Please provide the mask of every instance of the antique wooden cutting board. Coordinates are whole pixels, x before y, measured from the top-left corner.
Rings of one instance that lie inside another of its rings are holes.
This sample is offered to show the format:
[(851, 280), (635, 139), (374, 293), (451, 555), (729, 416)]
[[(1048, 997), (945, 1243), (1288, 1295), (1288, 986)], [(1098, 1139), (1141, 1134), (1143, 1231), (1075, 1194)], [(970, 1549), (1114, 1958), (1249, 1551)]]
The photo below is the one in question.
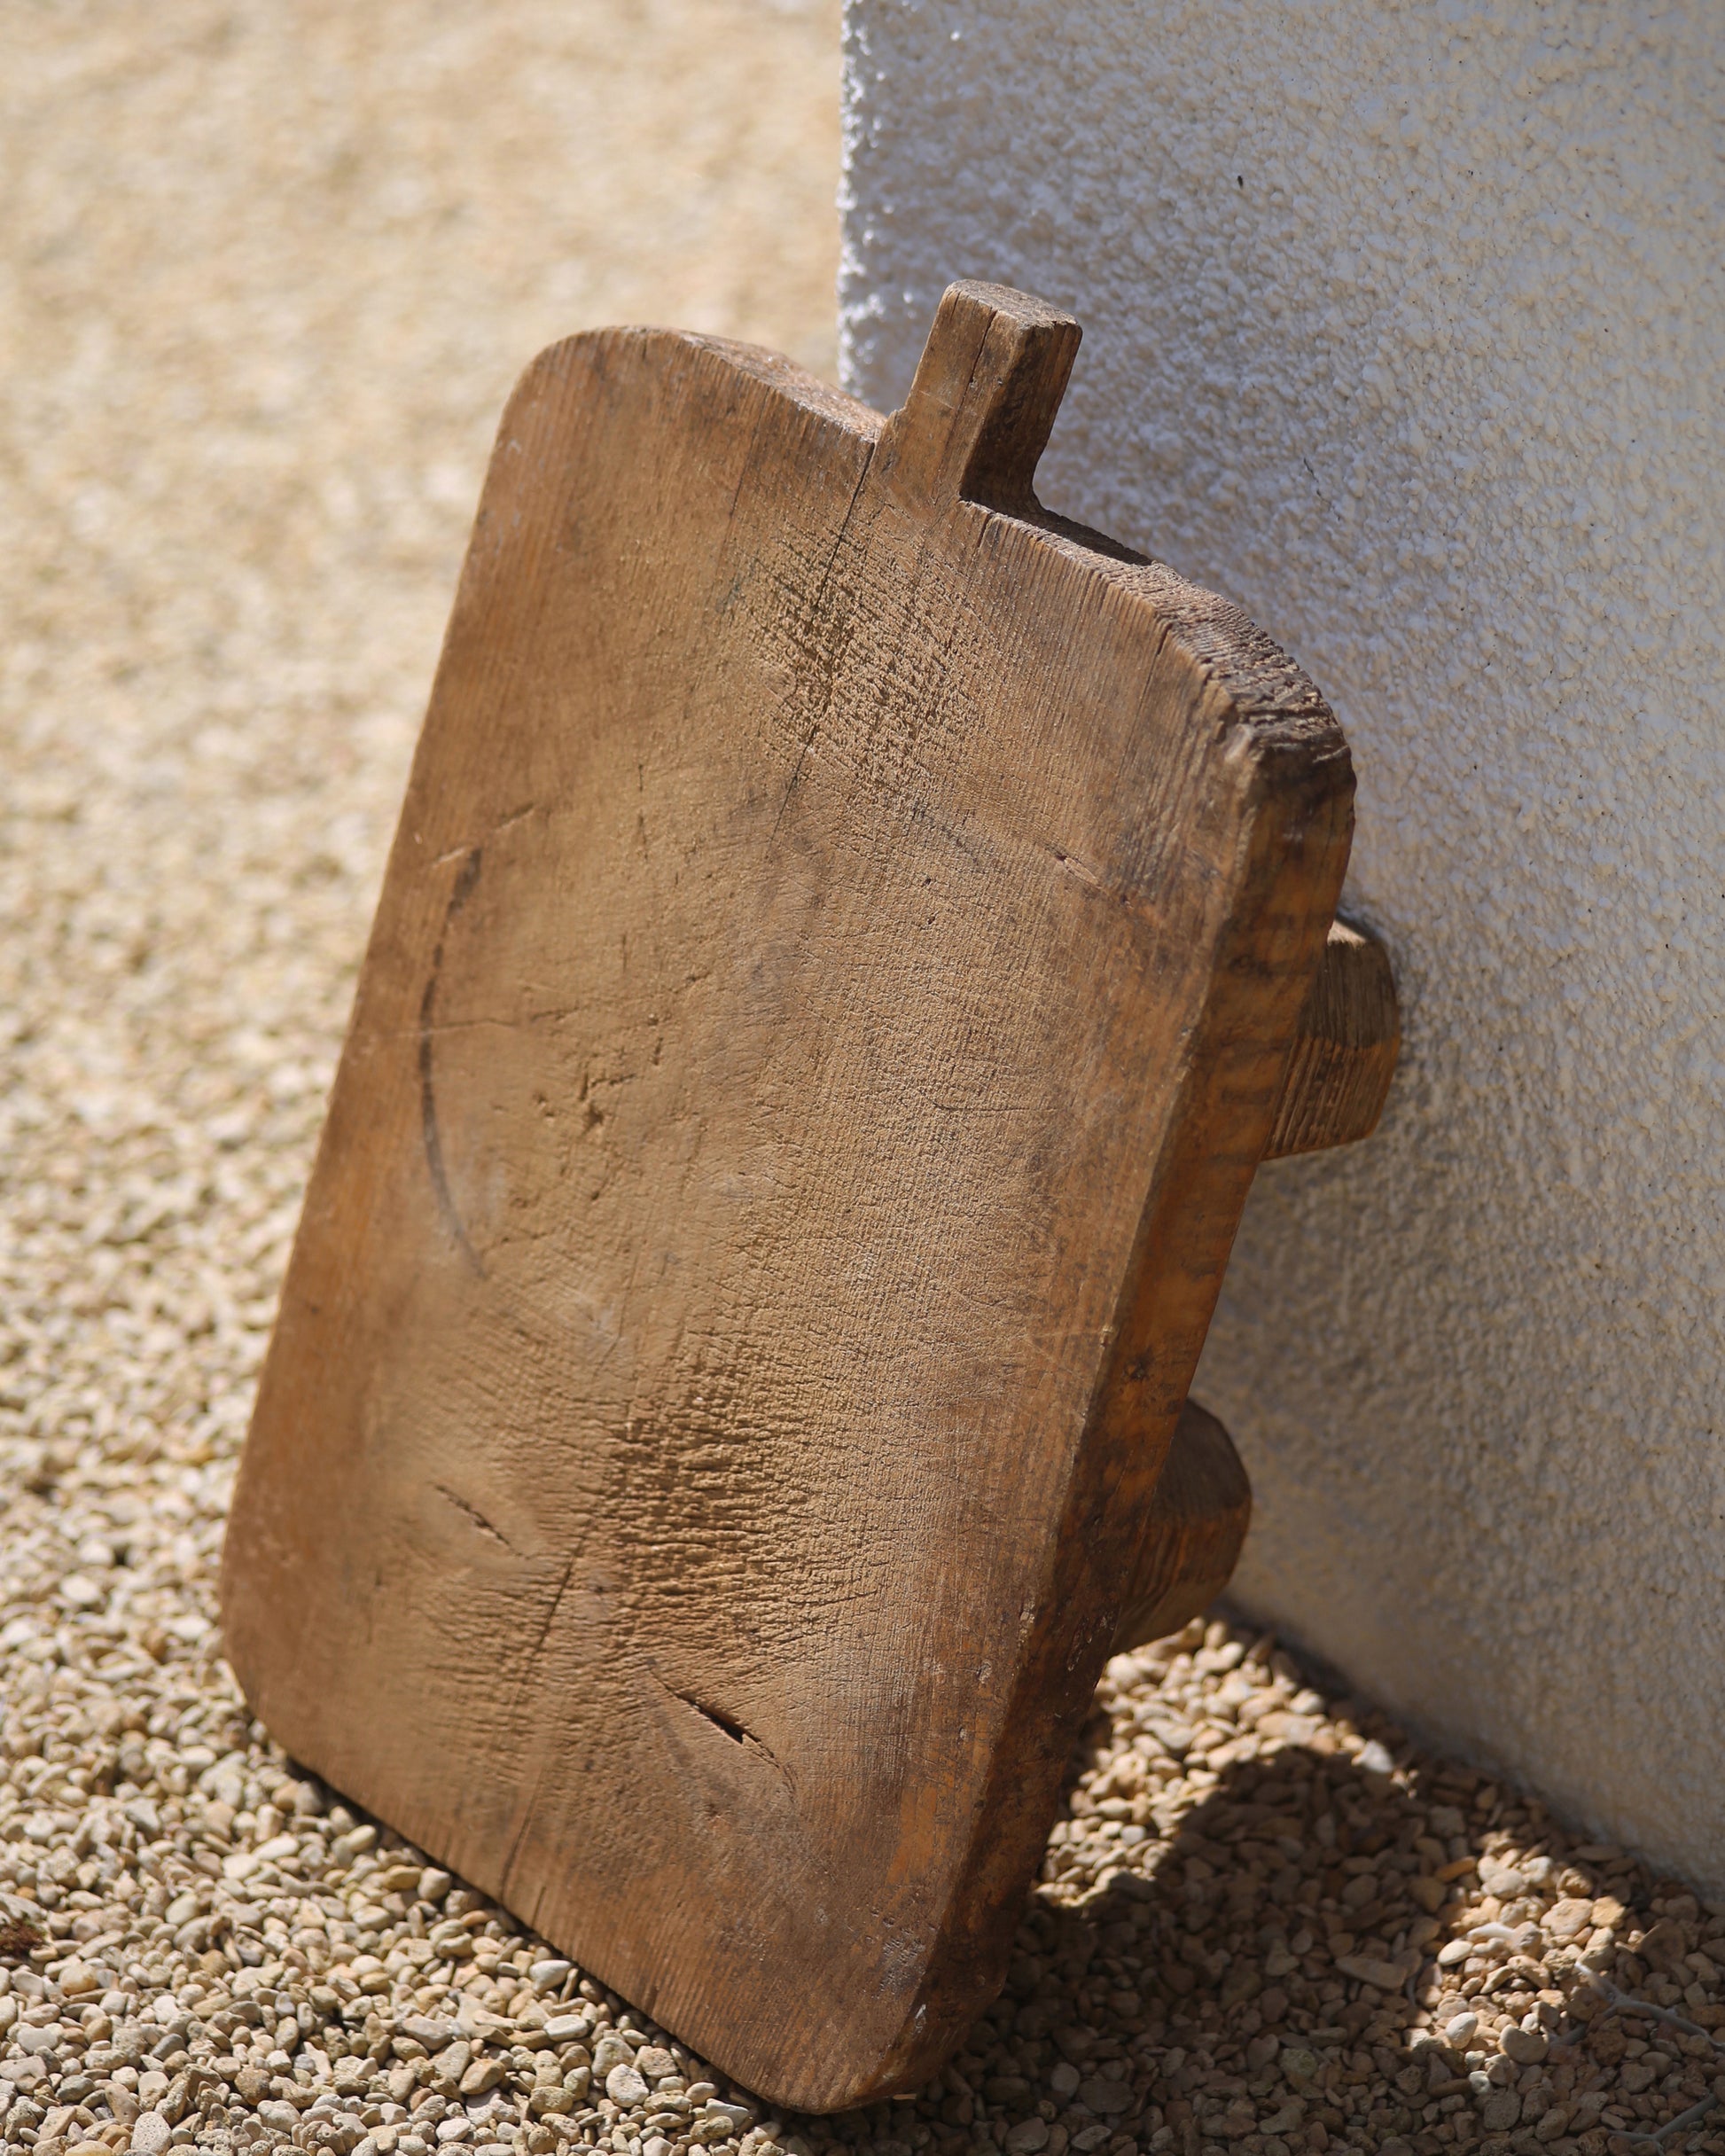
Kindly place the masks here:
[(1313, 685), (1231, 606), (1037, 507), (1030, 483), (1078, 345), (1071, 318), (1003, 289), (961, 285), (946, 296), (907, 405), (888, 421), (763, 353), (696, 336), (627, 329), (574, 338), (530, 367), (503, 418), (418, 755), (241, 1471), (224, 1562), (229, 1650), (254, 1708), (295, 1756), (508, 1905), (743, 2082), (786, 2105), (833, 2109), (925, 2080), (996, 1986), (1073, 1738), (1147, 1559), (1152, 1498), (1330, 932), (1348, 848), (1353, 780), (1341, 734)]

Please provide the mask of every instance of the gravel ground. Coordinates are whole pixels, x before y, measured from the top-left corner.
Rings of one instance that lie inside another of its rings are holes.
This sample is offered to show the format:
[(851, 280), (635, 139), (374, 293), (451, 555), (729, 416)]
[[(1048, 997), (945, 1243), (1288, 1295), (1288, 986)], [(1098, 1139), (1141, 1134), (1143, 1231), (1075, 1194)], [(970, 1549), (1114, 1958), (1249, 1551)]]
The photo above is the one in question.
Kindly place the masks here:
[(0, 87), (0, 597), (5, 794), (0, 805), (0, 1472), (8, 1529), (0, 1565), (5, 1756), (0, 1787), (0, 2113), (10, 2148), (154, 2151), (163, 2146), (683, 2151), (1138, 2156), (1140, 2152), (1616, 2148), (1707, 2096), (1724, 2012), (1725, 1918), (1612, 1849), (1576, 1845), (1533, 1802), (1430, 1761), (1263, 1642), (1220, 1625), (1112, 1669), (1004, 1996), (936, 2087), (838, 2121), (776, 2119), (427, 1861), (295, 1772), (250, 1722), (218, 1653), (212, 1582), (232, 1465), (488, 434), (514, 371), (550, 336), (599, 320), (661, 318), (761, 339), (830, 370), (837, 144), (833, 11), (737, 0), (235, 4), (62, 4), (10, 11)]

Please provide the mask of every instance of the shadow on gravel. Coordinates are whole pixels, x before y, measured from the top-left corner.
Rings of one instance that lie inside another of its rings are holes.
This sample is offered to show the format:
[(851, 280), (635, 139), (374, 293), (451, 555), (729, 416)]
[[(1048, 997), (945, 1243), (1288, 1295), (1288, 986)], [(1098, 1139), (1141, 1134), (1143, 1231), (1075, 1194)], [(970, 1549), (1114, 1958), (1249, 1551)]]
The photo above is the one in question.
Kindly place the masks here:
[[(1121, 1852), (1121, 1867), (1084, 1900), (1063, 1905), (1046, 1885), (1032, 1894), (1005, 1988), (936, 2085), (918, 2096), (802, 2125), (803, 2136), (896, 2152), (1003, 2150), (1009, 2156), (1133, 2156), (1146, 2149), (1183, 2156), (1224, 2143), (1248, 2156), (1290, 2156), (1352, 2137), (1388, 2156), (1471, 2145), (1422, 2132), (1408, 2096), (1423, 2105), (1462, 2065), (1409, 2057), (1416, 1984), (1433, 1972), (1418, 1947), (1434, 1928), (1409, 1893), (1411, 1878), (1430, 1866), (1414, 1849), (1433, 1808), (1348, 1759), (1292, 1747), (1225, 1771), (1214, 1790), (1185, 1815), (1171, 1844)], [(1346, 2074), (1374, 2099), (1346, 2120), (1337, 2104)]]
[[(1572, 1841), (1539, 1803), (1440, 1760), (1420, 1762), (1408, 1787), (1338, 1749), (1296, 1744), (1229, 1766), (1163, 1842), (1145, 1832), (1150, 1802), (1112, 1801), (1120, 1734), (1099, 1714), (1088, 1727), (1050, 1854), (1052, 1877), (1032, 1894), (1005, 1988), (938, 2082), (920, 2093), (837, 2120), (806, 2121), (788, 2156), (841, 2142), (890, 2156), (1314, 2156), (1341, 2147), (1393, 2156), (1643, 2156), (1657, 2131), (1665, 2151), (1725, 2146), (1707, 2136), (1725, 2025), (1725, 2006), (1707, 1992), (1725, 1958), (1725, 1905), (1701, 1904), (1677, 1881), (1659, 1881), (1625, 1851)], [(1591, 1926), (1617, 1985), (1591, 1988), (1567, 1973)], [(1455, 1927), (1472, 1943), (1445, 1968), (1434, 1958)], [(1576, 1942), (1568, 1960), (1552, 1951), (1552, 1937)]]
[[(989, 2019), (1009, 2045), (1040, 2033), (1081, 2076), (1073, 2101), (1058, 2115), (1075, 2148), (1125, 2150), (1121, 2136), (1187, 2152), (1200, 2146), (1193, 2097), (1208, 2097), (1204, 2134), (1255, 2152), (1324, 2147), (1347, 2123), (1334, 2103), (1345, 2074), (1364, 2074), (1380, 2099), (1361, 2119), (1375, 2149), (1419, 2126), (1396, 2079), (1414, 2070), (1407, 2047), (1417, 1984), (1436, 1972), (1420, 1950), (1435, 1928), (1409, 1892), (1412, 1877), (1430, 1868), (1414, 1849), (1430, 1813), (1397, 1785), (1346, 1759), (1290, 1747), (1269, 1760), (1229, 1769), (1144, 1869), (1121, 1869), (1085, 1901), (1063, 1910), (1041, 1894), (1026, 1920), (1005, 1998)], [(1428, 2087), (1424, 2063), (1413, 2076), (1421, 2102)], [(1130, 2092), (1129, 2108), (1103, 2084)]]

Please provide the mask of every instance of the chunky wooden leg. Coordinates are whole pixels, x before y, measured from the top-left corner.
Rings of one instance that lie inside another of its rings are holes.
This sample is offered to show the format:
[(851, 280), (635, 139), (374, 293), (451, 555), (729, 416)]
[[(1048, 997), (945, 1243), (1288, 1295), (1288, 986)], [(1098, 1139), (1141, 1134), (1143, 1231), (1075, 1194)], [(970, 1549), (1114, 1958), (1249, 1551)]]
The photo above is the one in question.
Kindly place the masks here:
[[(1400, 1037), (1396, 991), (1387, 951), (1370, 933), (1337, 920), (1331, 926), (1318, 973), (1302, 1011), (1264, 1158), (1285, 1157), (1352, 1143), (1369, 1136), (1378, 1121), (1395, 1067)], [(1182, 1414), (1154, 1497), (1130, 1594), (1114, 1644), (1117, 1653), (1182, 1629), (1226, 1589), (1244, 1542), (1251, 1513), (1250, 1480), (1223, 1426), (1190, 1400)]]
[(1120, 1652), (1178, 1630), (1209, 1605), (1228, 1584), (1246, 1535), (1252, 1504), (1249, 1480), (1227, 1431), (1215, 1417), (1190, 1399), (1183, 1410), (1155, 1494), (1129, 1597), (1116, 1635), (1113, 1652)]
[(1265, 1158), (1275, 1159), (1352, 1143), (1370, 1136), (1379, 1119), (1396, 1064), (1400, 1037), (1397, 997), (1389, 957), (1381, 942), (1368, 932), (1338, 920), (1332, 924), (1322, 962), (1301, 1013)]

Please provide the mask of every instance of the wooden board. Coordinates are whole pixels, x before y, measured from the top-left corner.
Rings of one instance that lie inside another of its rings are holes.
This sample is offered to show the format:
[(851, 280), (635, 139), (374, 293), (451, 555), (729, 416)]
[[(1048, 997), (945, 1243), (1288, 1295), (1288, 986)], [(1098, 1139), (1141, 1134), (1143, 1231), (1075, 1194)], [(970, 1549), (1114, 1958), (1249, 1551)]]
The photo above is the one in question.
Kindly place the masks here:
[(238, 1484), (223, 1567), (229, 1653), (257, 1713), (295, 1756), (496, 1896), (743, 2082), (786, 2105), (835, 2109), (926, 2080), (997, 1986), (1074, 1737), (1129, 1598), (1155, 1491), (1341, 888), (1354, 790), (1346, 745), (1312, 684), (1232, 606), (1037, 508), (1030, 482), (1077, 348), (1071, 317), (996, 287), (956, 286), (943, 302), (907, 405), (888, 422), (762, 352), (666, 331), (605, 331), (553, 347), (527, 371), (503, 418), (413, 771)]

